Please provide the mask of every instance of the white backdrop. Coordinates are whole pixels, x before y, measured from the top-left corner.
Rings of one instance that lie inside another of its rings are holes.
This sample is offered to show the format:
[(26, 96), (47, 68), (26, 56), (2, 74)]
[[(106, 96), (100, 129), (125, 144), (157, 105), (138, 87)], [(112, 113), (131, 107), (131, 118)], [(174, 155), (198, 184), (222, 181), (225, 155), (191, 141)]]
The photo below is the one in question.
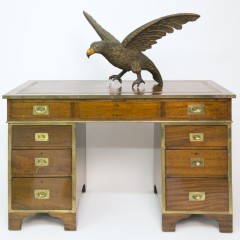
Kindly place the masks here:
[[(12, 0), (0, 0), (0, 91), (1, 95), (28, 80), (53, 80), (82, 79), (86, 80), (101, 79), (105, 82), (109, 75), (119, 73), (119, 70), (111, 66), (101, 55), (93, 55), (89, 60), (86, 56), (86, 51), (91, 42), (99, 40), (98, 36), (83, 16), (82, 11), (87, 11), (105, 28), (120, 40), (136, 28), (149, 21), (165, 15), (183, 12), (192, 12), (202, 15), (196, 22), (185, 25), (182, 30), (174, 33), (158, 41), (158, 44), (146, 52), (159, 69), (164, 79), (169, 80), (185, 79), (190, 80), (213, 80), (240, 96), (240, 62), (240, 2), (236, 0), (229, 1), (223, 0), (200, 1), (178, 0), (111, 0)], [(234, 234), (220, 234), (214, 222), (196, 218), (178, 223), (176, 233), (161, 233), (160, 208), (157, 203), (156, 196), (152, 194), (153, 127), (150, 123), (138, 124), (123, 123), (115, 124), (104, 123), (100, 124), (90, 123), (87, 127), (87, 156), (88, 192), (82, 199), (78, 213), (79, 217), (77, 232), (64, 232), (61, 222), (44, 216), (34, 218), (30, 221), (25, 221), (21, 232), (11, 232), (7, 230), (7, 143), (6, 100), (0, 101), (0, 203), (0, 239), (26, 240), (31, 239), (105, 239), (194, 239), (216, 240), (227, 239), (239, 239), (240, 227), (240, 193), (239, 189), (240, 177), (239, 173), (240, 165), (238, 155), (240, 126), (239, 128), (238, 99), (234, 99), (233, 104), (233, 176)], [(122, 79), (136, 79), (135, 75), (128, 73)], [(151, 74), (143, 73), (144, 80), (150, 78)]]

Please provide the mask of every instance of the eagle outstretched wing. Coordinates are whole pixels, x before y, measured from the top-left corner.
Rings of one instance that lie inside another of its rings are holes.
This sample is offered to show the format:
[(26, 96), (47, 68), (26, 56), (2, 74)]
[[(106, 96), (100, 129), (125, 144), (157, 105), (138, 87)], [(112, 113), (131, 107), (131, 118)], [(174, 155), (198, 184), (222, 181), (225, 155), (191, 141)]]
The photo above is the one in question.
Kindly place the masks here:
[(119, 40), (118, 40), (111, 34), (99, 25), (93, 17), (84, 11), (83, 12), (83, 13), (86, 18), (91, 25), (95, 30), (102, 40), (115, 42), (120, 43)]
[(182, 25), (190, 21), (194, 21), (201, 17), (197, 14), (189, 13), (182, 13), (180, 14), (175, 14), (156, 19), (145, 24), (135, 30), (128, 35), (122, 42), (122, 46), (126, 48), (127, 48), (141, 52), (151, 48), (152, 45), (157, 43), (156, 39), (157, 40), (160, 39), (165, 36), (166, 36), (167, 33), (172, 33), (175, 29), (179, 30), (182, 29)]

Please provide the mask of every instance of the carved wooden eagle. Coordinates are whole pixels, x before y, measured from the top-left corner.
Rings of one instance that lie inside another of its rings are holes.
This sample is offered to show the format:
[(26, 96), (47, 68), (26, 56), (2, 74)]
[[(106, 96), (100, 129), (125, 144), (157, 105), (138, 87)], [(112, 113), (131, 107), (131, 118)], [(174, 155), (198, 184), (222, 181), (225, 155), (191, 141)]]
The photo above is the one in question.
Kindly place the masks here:
[(175, 14), (156, 19), (143, 25), (132, 32), (121, 42), (118, 40), (111, 34), (99, 25), (89, 14), (84, 11), (83, 14), (103, 41), (93, 42), (87, 52), (88, 57), (93, 54), (96, 53), (102, 54), (111, 64), (123, 70), (117, 75), (111, 75), (108, 79), (117, 80), (122, 83), (121, 77), (127, 72), (131, 71), (137, 75), (137, 80), (133, 81), (132, 88), (136, 84), (138, 88), (141, 83), (145, 83), (141, 76), (141, 70), (148, 70), (152, 75), (154, 80), (163, 86), (162, 78), (160, 73), (153, 62), (146, 56), (142, 52), (152, 47), (152, 45), (157, 43), (157, 40), (163, 38), (168, 33), (172, 33), (175, 29), (179, 30), (182, 29), (182, 25), (188, 22), (197, 20), (200, 16), (192, 13), (187, 13)]

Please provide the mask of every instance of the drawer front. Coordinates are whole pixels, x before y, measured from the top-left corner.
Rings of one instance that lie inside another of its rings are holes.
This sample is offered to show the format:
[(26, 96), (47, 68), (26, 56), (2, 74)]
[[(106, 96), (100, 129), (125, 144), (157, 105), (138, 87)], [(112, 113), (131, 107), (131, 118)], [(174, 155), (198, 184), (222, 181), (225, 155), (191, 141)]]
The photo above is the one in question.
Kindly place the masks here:
[(12, 158), (11, 166), (12, 176), (71, 176), (72, 170), (71, 172), (72, 166), (72, 153), (71, 149), (66, 149), (62, 150), (12, 150), (11, 154)]
[(125, 102), (117, 101), (102, 101), (82, 101), (77, 103), (76, 113), (77, 117), (81, 119), (92, 120), (121, 120), (149, 120), (160, 119), (160, 102), (144, 101), (123, 101)]
[(228, 100), (223, 99), (220, 99), (216, 100), (203, 100), (199, 101), (199, 100), (194, 101), (190, 100), (182, 100), (178, 101), (174, 100), (163, 102), (163, 107), (162, 111), (164, 118), (171, 120), (179, 120), (177, 119), (186, 120), (231, 120), (231, 102), (228, 98)]
[(12, 209), (17, 210), (72, 210), (72, 181), (70, 177), (66, 178), (12, 178)]
[(219, 178), (217, 179), (195, 178), (166, 178), (166, 210), (171, 211), (229, 211), (228, 186), (228, 179)]
[(223, 125), (225, 126), (166, 126), (166, 147), (169, 148), (192, 148), (203, 147), (208, 148), (206, 147), (213, 148), (222, 148), (227, 149), (228, 143), (228, 130), (227, 126)]
[(169, 177), (228, 177), (228, 154), (227, 150), (166, 150), (166, 176)]
[(61, 100), (61, 103), (57, 102), (49, 101), (22, 101), (16, 100), (18, 101), (11, 100), (8, 104), (8, 121), (13, 120), (11, 121), (18, 120), (58, 120), (73, 119), (74, 117), (74, 109), (75, 103), (73, 102)]
[(63, 125), (59, 126), (45, 126), (27, 125), (29, 126), (21, 125), (16, 125), (12, 126), (12, 148), (23, 147), (72, 147), (72, 127)]

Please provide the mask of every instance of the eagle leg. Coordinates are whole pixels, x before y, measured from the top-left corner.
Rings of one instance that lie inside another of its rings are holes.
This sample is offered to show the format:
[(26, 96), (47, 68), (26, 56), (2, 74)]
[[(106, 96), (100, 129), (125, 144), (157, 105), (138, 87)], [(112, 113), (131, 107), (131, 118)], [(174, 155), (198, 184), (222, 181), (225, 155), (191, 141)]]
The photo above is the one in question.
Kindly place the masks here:
[(144, 83), (145, 85), (145, 81), (144, 81), (141, 76), (141, 72), (140, 72), (138, 73), (137, 74), (137, 80), (134, 81), (132, 85), (132, 87), (133, 89), (136, 84), (137, 84), (137, 89), (141, 83)]
[(110, 79), (114, 80), (112, 81), (117, 80), (121, 83), (122, 83), (122, 79), (120, 78), (128, 71), (124, 70), (117, 75), (112, 75), (108, 78)]

